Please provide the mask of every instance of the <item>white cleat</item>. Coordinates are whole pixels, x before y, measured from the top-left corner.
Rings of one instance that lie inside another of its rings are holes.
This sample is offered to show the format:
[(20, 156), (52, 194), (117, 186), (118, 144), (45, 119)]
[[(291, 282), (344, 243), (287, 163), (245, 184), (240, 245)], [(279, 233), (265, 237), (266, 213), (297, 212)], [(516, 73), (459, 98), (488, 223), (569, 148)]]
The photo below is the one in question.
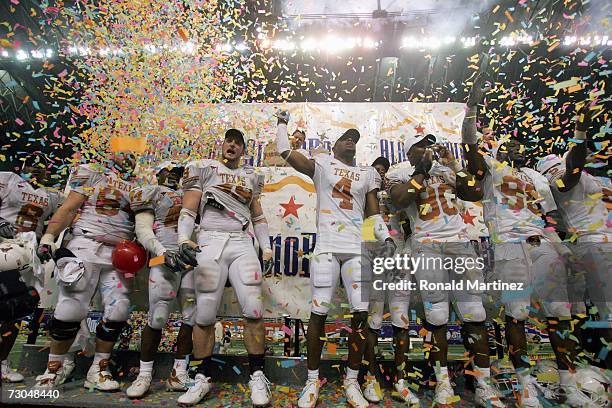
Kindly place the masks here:
[(210, 379), (202, 374), (198, 373), (193, 381), (189, 385), (186, 392), (179, 397), (177, 401), (179, 405), (188, 406), (195, 405), (199, 403), (208, 393), (211, 389)]
[(364, 397), (357, 379), (344, 379), (343, 386), (348, 404), (356, 408), (368, 408), (368, 401)]
[(520, 406), (523, 408), (543, 408), (538, 398), (539, 393), (537, 388), (535, 379), (531, 378), (525, 380), (526, 385), (524, 390), (521, 390)]
[(140, 398), (144, 396), (149, 389), (151, 384), (152, 378), (150, 374), (139, 374), (135, 381), (127, 388), (126, 393), (129, 398)]
[(435, 390), (434, 403), (435, 406), (454, 406), (455, 402), (455, 395), (453, 389), (448, 380), (446, 381), (439, 381), (436, 386)]
[(410, 389), (404, 379), (400, 379), (397, 383), (394, 384), (394, 388), (398, 393), (400, 398), (410, 406), (414, 405), (419, 406), (420, 403), (418, 398)]
[(62, 364), (60, 361), (49, 361), (45, 373), (36, 377), (36, 381), (33, 387), (35, 389), (43, 390), (46, 389), (52, 389), (63, 383), (65, 379)]
[(62, 368), (63, 370), (63, 376), (62, 380), (60, 384), (62, 384), (67, 380), (69, 379), (76, 366), (75, 361), (70, 359), (64, 359)]
[(84, 387), (90, 389), (95, 389), (101, 391), (115, 391), (120, 389), (120, 384), (115, 380), (113, 378), (108, 369), (109, 360), (103, 359), (97, 364), (93, 364), (88, 371), (86, 379), (84, 383)]
[(3, 360), (1, 364), (1, 376), (3, 382), (15, 383), (20, 382), (24, 380), (24, 376), (11, 368), (10, 367), (7, 360)]
[(475, 389), (475, 405), (479, 407), (488, 408), (505, 408), (505, 404), (501, 401), (500, 396), (495, 388), (489, 384), (485, 384), (477, 382)]
[(259, 370), (253, 373), (250, 377), (249, 386), (251, 393), (251, 400), (254, 406), (259, 407), (267, 406), (270, 402), (270, 398), (271, 394), (270, 389), (270, 383), (263, 372)]
[(191, 381), (187, 372), (188, 371), (180, 371), (177, 373), (173, 367), (170, 377), (167, 382), (167, 386), (168, 390), (175, 391), (186, 391), (188, 388), (187, 383), (188, 385)]
[(363, 391), (363, 395), (366, 400), (372, 403), (377, 403), (381, 401), (381, 395), (379, 394), (380, 390), (380, 386), (375, 377), (371, 377), (373, 378), (366, 380), (364, 389)]
[(318, 398), (321, 384), (318, 379), (308, 379), (300, 395), (298, 402), (298, 408), (315, 408)]
[(585, 396), (580, 392), (573, 387), (568, 387), (566, 390), (567, 399), (565, 400), (565, 404), (573, 408), (597, 408), (601, 406), (596, 404), (593, 401)]

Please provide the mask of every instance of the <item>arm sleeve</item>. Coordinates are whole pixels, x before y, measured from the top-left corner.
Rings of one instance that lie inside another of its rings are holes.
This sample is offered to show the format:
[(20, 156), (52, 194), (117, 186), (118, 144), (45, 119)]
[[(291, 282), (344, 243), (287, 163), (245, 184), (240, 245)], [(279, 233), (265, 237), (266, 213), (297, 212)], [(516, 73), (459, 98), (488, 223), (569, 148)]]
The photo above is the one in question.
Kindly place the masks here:
[(162, 255), (166, 250), (165, 248), (157, 238), (154, 233), (153, 229), (154, 221), (154, 213), (151, 211), (141, 211), (135, 214), (135, 232), (138, 239), (143, 246), (152, 254), (156, 256)]
[(287, 124), (281, 123), (277, 127), (276, 139), (277, 153), (281, 154), (287, 151), (290, 151), (291, 149), (288, 137)]

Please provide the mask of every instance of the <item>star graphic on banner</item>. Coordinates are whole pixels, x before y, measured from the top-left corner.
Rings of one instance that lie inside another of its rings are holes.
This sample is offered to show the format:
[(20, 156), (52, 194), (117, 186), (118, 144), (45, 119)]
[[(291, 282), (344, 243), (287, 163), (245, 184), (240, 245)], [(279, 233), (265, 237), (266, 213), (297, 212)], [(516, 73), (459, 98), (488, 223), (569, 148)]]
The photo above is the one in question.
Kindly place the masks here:
[(419, 134), (423, 134), (425, 130), (425, 129), (420, 123), (415, 129), (418, 135)]
[(461, 214), (461, 218), (462, 217), (465, 224), (468, 224), (475, 225), (473, 221), (476, 217), (476, 216), (470, 214), (468, 209), (464, 214)]
[(300, 218), (299, 217), (297, 210), (303, 206), (303, 204), (299, 204), (295, 203), (294, 196), (292, 196), (287, 204), (279, 204), (285, 209), (284, 213), (283, 218), (293, 214), (296, 218)]

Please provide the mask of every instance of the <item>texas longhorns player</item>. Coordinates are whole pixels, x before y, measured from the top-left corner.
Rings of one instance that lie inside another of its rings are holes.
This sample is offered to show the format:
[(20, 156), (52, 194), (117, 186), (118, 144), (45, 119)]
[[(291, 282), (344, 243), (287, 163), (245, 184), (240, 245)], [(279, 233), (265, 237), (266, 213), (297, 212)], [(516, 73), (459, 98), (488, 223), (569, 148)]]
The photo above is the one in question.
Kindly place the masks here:
[[(134, 233), (134, 217), (130, 205), (130, 192), (134, 186), (127, 179), (135, 164), (132, 155), (124, 153), (112, 153), (103, 165), (95, 164), (79, 165), (71, 174), (68, 182), (71, 190), (63, 203), (50, 220), (46, 231), (39, 244), (38, 255), (43, 262), (55, 257), (59, 292), (57, 304), (50, 325), (51, 344), (48, 364), (45, 373), (36, 378), (35, 388), (52, 388), (64, 382), (63, 361), (80, 328), (80, 323), (87, 315), (90, 302), (96, 289), (99, 288), (104, 308), (104, 315), (96, 330), (96, 350), (93, 363), (88, 372), (83, 386), (103, 391), (117, 390), (121, 386), (113, 378), (108, 369), (109, 360), (113, 347), (129, 317), (130, 309), (130, 282), (120, 273), (113, 268), (111, 257), (115, 244), (122, 240), (131, 240)], [(62, 231), (72, 225), (73, 237), (65, 248), (55, 249), (54, 242)]]
[[(477, 105), (484, 97), (483, 83), (485, 77), (480, 75), (475, 81), (467, 103), (468, 109), (463, 125), (462, 142), (466, 144), (465, 153), (469, 171), (482, 181), (484, 196), (484, 216), (494, 244), (495, 272), (504, 282), (524, 283), (525, 289), (531, 287), (546, 316), (551, 344), (556, 356), (561, 385), (565, 388), (573, 386), (572, 372), (574, 368), (575, 342), (569, 338), (571, 317), (567, 291), (567, 273), (558, 237), (545, 231), (544, 213), (541, 206), (542, 196), (537, 192), (531, 176), (521, 169), (525, 162), (521, 145), (515, 140), (506, 141), (489, 155), (479, 150), (476, 126)], [(536, 380), (531, 374), (529, 360), (526, 354), (525, 322), (529, 315), (531, 291), (501, 293), (505, 308), (506, 334), (511, 358), (521, 385), (521, 407), (541, 407)], [(585, 403), (578, 392), (568, 392), (566, 403), (571, 406), (581, 406)]]
[[(377, 279), (383, 282), (395, 282), (405, 279), (410, 279), (410, 271), (390, 271), (384, 275), (380, 275), (373, 279), (369, 302), (368, 330), (366, 330), (366, 343), (364, 353), (364, 365), (368, 372), (366, 378), (363, 395), (370, 403), (377, 403), (381, 400), (379, 379), (380, 371), (376, 359), (376, 348), (383, 322), (385, 301), (387, 301), (393, 330), (394, 362), (393, 382), (395, 390), (401, 399), (409, 405), (419, 404), (419, 399), (411, 390), (407, 381), (407, 355), (410, 347), (409, 322), (410, 290), (397, 290), (382, 289), (375, 283)], [(405, 216), (405, 212), (395, 208), (386, 191), (387, 180), (386, 175), (390, 167), (390, 162), (385, 157), (378, 157), (372, 164), (382, 179), (382, 189), (378, 193), (380, 209), (384, 219), (397, 245), (396, 255), (411, 254), (409, 239), (411, 234), (409, 222)]]
[[(140, 370), (137, 378), (126, 391), (129, 398), (140, 398), (147, 392), (151, 384), (154, 359), (161, 341), (162, 331), (169, 317), (171, 304), (174, 299), (178, 297), (178, 303), (182, 313), (182, 323), (177, 337), (176, 354), (172, 371), (167, 383), (170, 390), (185, 391), (189, 378), (187, 372), (187, 356), (192, 352), (192, 335), (193, 317), (195, 310), (195, 296), (193, 284), (193, 270), (178, 262), (175, 266), (171, 267), (163, 263), (152, 266), (149, 273), (149, 311), (148, 322), (143, 331), (141, 339), (141, 347)], [(178, 255), (177, 234), (178, 219), (182, 204), (182, 192), (178, 191), (179, 182), (183, 173), (183, 167), (170, 162), (163, 162), (157, 168), (157, 184), (138, 187), (131, 192), (131, 207), (135, 214), (135, 230), (137, 238), (153, 257), (163, 257), (168, 258)]]
[[(388, 194), (394, 205), (407, 211), (411, 222), (412, 238), (412, 258), (420, 258), (426, 261), (444, 259), (444, 265), (434, 262), (432, 266), (417, 266), (414, 273), (418, 282), (434, 282), (438, 283), (476, 281), (483, 281), (482, 269), (477, 266), (476, 253), (470, 241), (457, 199), (468, 201), (479, 201), (481, 194), (468, 182), (472, 177), (466, 174), (460, 175), (460, 166), (447, 148), (435, 144), (435, 135), (408, 135), (404, 142), (404, 150), (414, 169), (402, 168), (389, 175)], [(429, 362), (435, 372), (437, 382), (435, 390), (434, 402), (435, 406), (453, 406), (456, 398), (449, 379), (447, 362), (448, 344), (446, 335), (449, 318), (449, 297), (452, 296), (457, 313), (461, 321), (465, 348), (470, 352), (475, 370), (479, 373), (476, 377), (475, 404), (481, 407), (504, 407), (490, 379), (490, 369), (489, 350), (485, 325), (486, 313), (482, 303), (481, 291), (465, 288), (451, 292), (435, 290), (419, 290), (424, 304), (426, 336), (425, 341)], [(448, 258), (454, 260), (451, 271), (444, 267)], [(471, 260), (473, 266), (467, 267), (467, 260)], [(439, 157), (434, 160), (434, 152)], [(460, 260), (463, 266), (457, 265)]]
[[(222, 160), (204, 160), (192, 161), (187, 165), (183, 178), (183, 202), (178, 225), (178, 240), (181, 259), (195, 267), (194, 272), (196, 303), (196, 314), (193, 335), (194, 359), (196, 375), (192, 385), (177, 401), (183, 405), (196, 405), (211, 390), (211, 357), (215, 343), (214, 328), (226, 281), (230, 280), (241, 307), (244, 318), (244, 335), (251, 373), (249, 384), (253, 406), (266, 406), (270, 400), (269, 382), (264, 374), (265, 332), (263, 317), (262, 281), (263, 275), (257, 254), (247, 230), (251, 223), (260, 247), (263, 251), (263, 258), (267, 265), (272, 257), (268, 227), (259, 199), (263, 186), (264, 176), (255, 172), (253, 166), (240, 166), (240, 160), (245, 151), (245, 141), (242, 132), (236, 129), (226, 131), (222, 149)], [(197, 215), (200, 216), (200, 230), (197, 236), (197, 244), (191, 241)]]
[(368, 403), (363, 396), (357, 378), (363, 356), (365, 343), (363, 334), (367, 326), (367, 320), (371, 279), (371, 268), (366, 256), (362, 256), (362, 225), (365, 217), (373, 217), (375, 221), (375, 233), (378, 241), (384, 241), (388, 251), (394, 252), (395, 246), (380, 214), (377, 195), (381, 182), (380, 177), (373, 167), (358, 167), (353, 165), (359, 133), (356, 129), (349, 129), (336, 140), (333, 146), (334, 157), (319, 154), (312, 161), (291, 148), (287, 135), (287, 124), (289, 117), (288, 112), (279, 112), (276, 142), (279, 154), (295, 169), (313, 179), (317, 195), (317, 241), (311, 267), (312, 308), (307, 333), (307, 356), (308, 378), (298, 402), (298, 407), (314, 407), (317, 402), (320, 387), (319, 368), (323, 343), (321, 338), (325, 336), (324, 326), (333, 294), (341, 276), (352, 312), (348, 364), (344, 387), (348, 402), (354, 407), (366, 407)]
[[(612, 305), (610, 301), (610, 282), (612, 282), (612, 266), (609, 255), (609, 249), (612, 242), (612, 233), (607, 223), (608, 210), (604, 201), (605, 195), (604, 187), (597, 178), (584, 171), (587, 154), (587, 133), (590, 123), (591, 114), (587, 105), (578, 113), (582, 120), (577, 121), (574, 137), (575, 143), (563, 159), (555, 155), (547, 156), (537, 162), (536, 168), (548, 181), (561, 215), (568, 229), (569, 245), (576, 260), (572, 265), (577, 275), (582, 276), (589, 298), (597, 308), (602, 322), (610, 322)], [(612, 341), (611, 327), (596, 330), (600, 333), (596, 337), (605, 339), (608, 343)], [(609, 368), (611, 358), (609, 353), (606, 361)], [(580, 291), (578, 298), (583, 299), (584, 292)], [(581, 288), (569, 288), (576, 290)]]
[[(34, 232), (37, 239), (41, 238), (44, 228), (44, 223), (58, 207), (61, 197), (59, 193), (46, 190), (45, 185), (48, 180), (48, 165), (42, 156), (32, 155), (25, 160), (22, 166), (21, 175), (11, 172), (0, 172), (0, 239), (12, 239), (24, 233)], [(4, 322), (0, 327), (0, 349), (1, 373), (2, 381), (19, 382), (23, 380), (23, 376), (10, 368), (7, 359), (18, 334), (18, 321)], [(43, 287), (37, 287), (37, 291), (42, 291)], [(42, 271), (35, 271), (37, 275)]]

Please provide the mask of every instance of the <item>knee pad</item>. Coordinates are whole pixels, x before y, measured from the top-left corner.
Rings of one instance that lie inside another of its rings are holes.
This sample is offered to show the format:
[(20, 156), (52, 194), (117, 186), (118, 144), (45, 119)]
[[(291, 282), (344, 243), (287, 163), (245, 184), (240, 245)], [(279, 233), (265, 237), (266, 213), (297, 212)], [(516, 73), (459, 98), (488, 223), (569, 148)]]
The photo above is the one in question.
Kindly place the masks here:
[(213, 299), (210, 293), (206, 294), (207, 293), (198, 295), (197, 307), (195, 313), (195, 323), (200, 326), (208, 326), (214, 324), (216, 321), (217, 307), (217, 303), (215, 299)]
[(114, 321), (106, 321), (102, 320), (97, 326), (96, 331), (96, 335), (98, 339), (109, 342), (116, 342), (127, 323), (126, 321), (122, 321), (118, 322)]
[(439, 303), (434, 303), (429, 307), (425, 306), (425, 313), (426, 321), (430, 323), (433, 326), (441, 326), (447, 324), (449, 319), (449, 304), (446, 302), (437, 302)]
[(104, 319), (112, 322), (127, 321), (130, 316), (130, 300), (127, 298), (123, 299), (117, 299), (113, 301), (113, 303), (105, 306)]
[(50, 324), (50, 334), (52, 338), (57, 341), (61, 341), (70, 340), (76, 338), (78, 332), (81, 326), (80, 322), (65, 322), (57, 319), (53, 317)]
[(467, 323), (483, 323), (486, 319), (486, 311), (484, 307), (481, 303), (471, 304), (467, 306), (463, 312), (463, 321)]
[(149, 326), (154, 329), (159, 330), (163, 329), (169, 317), (170, 312), (169, 307), (169, 302), (165, 300), (159, 300), (152, 306), (149, 312)]
[(374, 331), (378, 331), (382, 328), (382, 324), (383, 320), (381, 315), (377, 314), (370, 314), (368, 317), (368, 325), (370, 329)]
[(404, 315), (404, 313), (399, 310), (392, 310), (391, 312), (391, 316), (392, 326), (404, 329), (408, 329), (409, 327), (409, 323), (408, 316)]
[(59, 320), (64, 321), (79, 322), (87, 317), (89, 304), (86, 304), (78, 299), (68, 297), (60, 295), (57, 305), (54, 312), (54, 316)]
[(517, 320), (521, 321), (525, 321), (529, 316), (529, 308), (528, 310), (529, 303), (525, 302), (517, 302), (510, 302), (505, 305), (505, 314)]

